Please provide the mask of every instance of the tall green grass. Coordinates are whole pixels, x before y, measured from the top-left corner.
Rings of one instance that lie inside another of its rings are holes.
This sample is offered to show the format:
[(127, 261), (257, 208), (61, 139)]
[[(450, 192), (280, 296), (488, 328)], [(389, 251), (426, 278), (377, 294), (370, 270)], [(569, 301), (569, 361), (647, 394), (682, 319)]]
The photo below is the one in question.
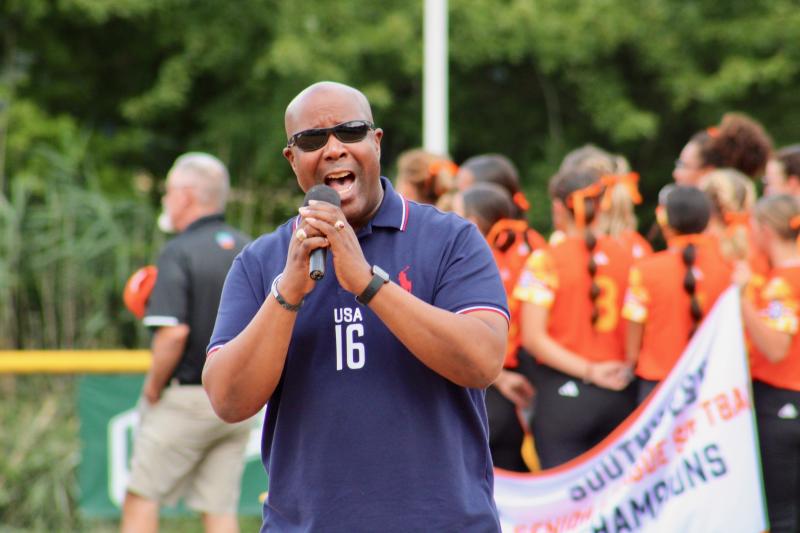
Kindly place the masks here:
[[(78, 488), (76, 470), (80, 455), (77, 409), (75, 399), (77, 379), (71, 376), (0, 376), (0, 460), (0, 533), (21, 532), (94, 532), (101, 533), (118, 531), (117, 521), (89, 519), (82, 516), (77, 508)], [(162, 531), (168, 533), (185, 533), (202, 531), (200, 517), (162, 518)], [(243, 531), (257, 531), (260, 523), (258, 517), (241, 517), (240, 522)]]
[[(92, 163), (90, 136), (82, 134), (64, 137), (60, 143), (38, 144), (26, 156), (29, 165), (11, 175), (0, 195), (0, 349), (61, 349), (144, 348), (150, 336), (124, 307), (121, 294), (126, 280), (137, 267), (154, 262), (166, 238), (154, 227), (158, 207), (157, 190), (135, 186), (135, 176), (129, 173), (130, 184), (107, 190)], [(78, 423), (74, 376), (0, 376), (0, 532), (110, 532), (118, 529), (117, 522), (88, 520), (79, 515), (76, 470), (79, 459)], [(267, 190), (254, 179), (245, 180), (246, 188), (235, 188), (227, 218), (250, 234), (257, 235), (295, 213), (300, 197), (293, 182), (279, 190)], [(162, 531), (178, 533), (202, 530), (200, 519), (195, 518), (164, 518)], [(242, 531), (258, 530), (258, 518), (241, 518)]]
[(91, 348), (131, 346), (141, 343), (143, 332), (126, 312), (121, 302), (121, 293), (128, 275), (136, 268), (152, 260), (153, 248), (162, 244), (163, 239), (154, 229), (154, 210), (143, 196), (112, 197), (102, 191), (85, 154), (88, 142), (81, 146), (72, 146), (69, 151), (39, 146), (36, 154), (49, 170), (45, 176), (26, 174), (14, 176), (8, 196), (0, 194), (0, 296), (4, 304), (0, 309), (0, 347), (25, 349), (42, 348)]

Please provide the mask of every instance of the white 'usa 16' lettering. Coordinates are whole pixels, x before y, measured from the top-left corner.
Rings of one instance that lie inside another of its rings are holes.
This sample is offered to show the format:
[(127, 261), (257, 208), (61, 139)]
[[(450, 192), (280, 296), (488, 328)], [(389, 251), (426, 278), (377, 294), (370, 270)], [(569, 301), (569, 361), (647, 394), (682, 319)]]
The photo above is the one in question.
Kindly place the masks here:
[[(348, 368), (354, 370), (362, 368), (365, 364), (366, 353), (364, 344), (361, 342), (356, 342), (356, 338), (360, 338), (364, 336), (364, 326), (361, 322), (362, 318), (361, 312), (359, 308), (340, 308), (334, 310), (334, 314), (336, 342), (336, 367), (337, 371), (343, 370), (345, 359)], [(348, 323), (346, 326), (342, 323)]]

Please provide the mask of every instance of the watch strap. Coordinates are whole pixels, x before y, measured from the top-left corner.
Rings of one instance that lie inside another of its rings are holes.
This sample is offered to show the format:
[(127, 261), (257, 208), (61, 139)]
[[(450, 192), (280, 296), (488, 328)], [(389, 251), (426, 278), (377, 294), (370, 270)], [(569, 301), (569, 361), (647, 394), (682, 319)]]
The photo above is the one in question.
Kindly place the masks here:
[(373, 276), (369, 283), (362, 293), (356, 296), (356, 300), (363, 305), (368, 305), (380, 288), (390, 280), (380, 275), (373, 270)]

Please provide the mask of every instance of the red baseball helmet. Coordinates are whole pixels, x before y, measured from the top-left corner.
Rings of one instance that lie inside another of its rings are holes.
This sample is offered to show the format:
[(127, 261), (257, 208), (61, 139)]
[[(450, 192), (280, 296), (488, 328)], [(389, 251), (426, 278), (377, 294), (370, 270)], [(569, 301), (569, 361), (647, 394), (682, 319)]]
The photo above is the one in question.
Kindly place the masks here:
[(150, 295), (156, 282), (157, 274), (157, 268), (153, 265), (147, 265), (134, 272), (127, 281), (123, 293), (123, 300), (126, 307), (131, 312), (139, 319), (144, 317), (147, 302)]

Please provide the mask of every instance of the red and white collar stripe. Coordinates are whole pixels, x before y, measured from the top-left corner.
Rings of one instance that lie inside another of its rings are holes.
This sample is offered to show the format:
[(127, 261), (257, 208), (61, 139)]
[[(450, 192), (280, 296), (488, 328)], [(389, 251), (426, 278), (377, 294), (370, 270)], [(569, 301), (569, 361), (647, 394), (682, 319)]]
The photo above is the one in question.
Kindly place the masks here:
[(405, 232), (407, 227), (408, 222), (409, 212), (408, 200), (404, 197), (401, 194), (397, 193), (401, 200), (402, 206), (402, 210), (400, 228), (400, 232)]

